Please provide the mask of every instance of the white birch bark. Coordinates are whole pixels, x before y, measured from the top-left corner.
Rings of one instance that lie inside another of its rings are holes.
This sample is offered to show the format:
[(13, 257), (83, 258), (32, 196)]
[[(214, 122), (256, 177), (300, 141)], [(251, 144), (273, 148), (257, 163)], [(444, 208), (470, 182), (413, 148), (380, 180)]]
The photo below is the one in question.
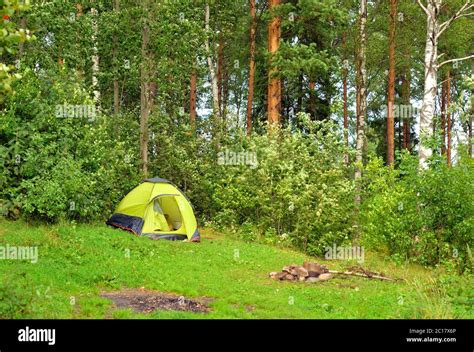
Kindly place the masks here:
[(438, 65), (438, 40), (441, 34), (449, 28), (453, 21), (459, 18), (473, 15), (474, 13), (470, 12), (474, 7), (470, 0), (467, 0), (459, 10), (446, 21), (441, 24), (439, 22), (439, 16), (442, 4), (442, 0), (427, 0), (426, 7), (423, 0), (417, 0), (419, 5), (425, 13), (427, 17), (427, 28), (425, 52), (424, 63), (425, 67), (423, 100), (420, 115), (420, 134), (419, 157), (419, 163), (420, 169), (428, 169), (428, 159), (432, 156), (433, 152), (429, 144), (433, 136), (433, 119), (435, 107), (435, 100), (437, 92), (437, 74), (438, 68), (447, 63), (470, 59), (472, 55), (462, 58), (448, 60)]
[[(360, 40), (358, 54), (358, 73), (357, 71), (358, 79), (358, 86), (360, 98), (360, 106), (358, 110), (357, 122), (356, 153), (355, 159), (356, 165), (355, 177), (356, 181), (362, 177), (362, 172), (363, 154), (365, 138), (365, 126), (366, 104), (366, 79), (367, 75), (366, 68), (366, 33), (367, 11), (367, 0), (360, 0), (360, 16), (359, 39)], [(360, 204), (360, 192), (357, 192), (356, 199), (356, 204)]]
[(94, 100), (97, 108), (100, 109), (100, 92), (98, 88), (98, 84), (99, 64), (98, 46), (97, 41), (98, 29), (97, 18), (98, 12), (96, 8), (91, 8), (92, 22), (92, 41), (93, 45), (92, 66), (92, 85)]
[(207, 60), (209, 68), (211, 82), (213, 105), (213, 112), (215, 117), (220, 120), (218, 92), (218, 84), (213, 61), (212, 56), (212, 52), (210, 49), (209, 37), (210, 29), (209, 21), (210, 23), (210, 8), (207, 2), (205, 10), (205, 26), (207, 37), (205, 42), (205, 46), (207, 54)]
[(441, 0), (429, 0), (426, 8), (427, 18), (427, 23), (426, 42), (424, 60), (425, 69), (424, 72), (424, 91), (419, 123), (420, 127), (419, 164), (420, 168), (425, 169), (428, 167), (428, 160), (432, 155), (432, 150), (429, 143), (433, 136), (433, 120), (437, 90), (437, 44), (439, 28), (437, 17), (441, 4)]

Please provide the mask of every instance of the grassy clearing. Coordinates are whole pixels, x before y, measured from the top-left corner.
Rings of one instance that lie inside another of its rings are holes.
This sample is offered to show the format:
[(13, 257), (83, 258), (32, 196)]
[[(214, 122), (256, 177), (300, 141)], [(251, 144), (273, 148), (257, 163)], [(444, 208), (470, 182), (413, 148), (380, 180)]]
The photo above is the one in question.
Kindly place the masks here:
[[(12, 222), (0, 219), (0, 246), (38, 246), (39, 259), (37, 263), (15, 260), (0, 260), (0, 317), (7, 318), (324, 318), (474, 318), (473, 276), (458, 277), (446, 275), (442, 269), (427, 269), (412, 265), (396, 265), (383, 258), (366, 253), (364, 266), (373, 271), (381, 271), (391, 277), (404, 277), (406, 282), (396, 283), (356, 278), (335, 278), (330, 281), (310, 284), (273, 281), (267, 277), (269, 272), (279, 270), (285, 265), (310, 259), (323, 262), (294, 251), (260, 244), (242, 242), (232, 237), (203, 230), (203, 242), (199, 244), (167, 241), (153, 241), (146, 238), (138, 238), (122, 231), (108, 228), (104, 225), (70, 225), (35, 226), (20, 222)], [(145, 315), (122, 309), (113, 309), (109, 301), (99, 296), (101, 292), (140, 287), (191, 297), (208, 297), (214, 299), (209, 314), (185, 312), (157, 311)], [(330, 268), (341, 269), (350, 264), (332, 261), (326, 263)]]

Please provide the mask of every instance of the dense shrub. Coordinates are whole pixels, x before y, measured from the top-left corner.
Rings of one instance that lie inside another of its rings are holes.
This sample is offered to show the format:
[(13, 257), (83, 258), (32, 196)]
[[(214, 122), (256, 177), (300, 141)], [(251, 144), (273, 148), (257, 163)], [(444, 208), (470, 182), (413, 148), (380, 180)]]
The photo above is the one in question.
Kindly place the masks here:
[[(0, 212), (5, 215), (18, 216), (20, 208), (24, 214), (50, 220), (65, 218), (84, 220), (101, 219), (111, 208), (139, 179), (136, 170), (136, 158), (137, 152), (133, 142), (133, 133), (128, 134), (124, 130), (136, 130), (137, 124), (125, 116), (109, 118), (96, 113), (85, 116), (78, 114), (71, 116), (58, 114), (58, 105), (67, 104), (71, 106), (93, 106), (92, 101), (74, 80), (74, 74), (65, 70), (47, 73), (27, 70), (21, 83), (15, 88), (16, 93), (7, 100), (5, 109), (0, 116), (0, 158), (2, 165), (0, 176)], [(123, 138), (114, 130), (117, 125), (122, 127)]]
[(461, 270), (472, 268), (472, 260), (469, 253), (474, 244), (474, 165), (471, 159), (461, 159), (455, 166), (448, 168), (444, 163), (440, 163), (423, 172), (418, 171), (416, 158), (407, 154), (403, 158), (399, 169), (395, 170), (384, 167), (381, 160), (375, 158), (366, 167), (366, 199), (363, 206), (362, 215), (364, 219), (364, 243), (371, 248), (384, 251), (400, 260), (409, 260), (426, 265), (449, 264)]
[(247, 149), (256, 153), (258, 160), (258, 167), (254, 169), (244, 166), (237, 167), (229, 166), (225, 167), (225, 178), (218, 184), (212, 196), (221, 211), (216, 215), (216, 220), (234, 224), (253, 223), (262, 235), (275, 234), (310, 253), (320, 255), (324, 253), (324, 246), (339, 243), (350, 238), (352, 226), (353, 202), (353, 183), (346, 173), (343, 158), (344, 149), (336, 132), (335, 126), (330, 123), (316, 123), (305, 120), (306, 132), (292, 131), (288, 128), (273, 134), (266, 134), (252, 138)]
[[(218, 142), (207, 139), (206, 125), (202, 126), (198, 137), (193, 139), (190, 131), (178, 131), (175, 123), (163, 117), (157, 125), (161, 133), (156, 135), (156, 148), (159, 152), (154, 164), (159, 174), (170, 178), (188, 192), (199, 213), (212, 220), (215, 225), (234, 228), (246, 239), (262, 239), (272, 242), (290, 243), (313, 254), (324, 254), (324, 245), (342, 242), (351, 238), (354, 188), (343, 161), (344, 147), (333, 123), (310, 122), (307, 115), (302, 114), (300, 123), (305, 126), (304, 132), (294, 131), (289, 128), (248, 138), (239, 131), (231, 130)], [(240, 159), (232, 160), (231, 153), (239, 153)]]

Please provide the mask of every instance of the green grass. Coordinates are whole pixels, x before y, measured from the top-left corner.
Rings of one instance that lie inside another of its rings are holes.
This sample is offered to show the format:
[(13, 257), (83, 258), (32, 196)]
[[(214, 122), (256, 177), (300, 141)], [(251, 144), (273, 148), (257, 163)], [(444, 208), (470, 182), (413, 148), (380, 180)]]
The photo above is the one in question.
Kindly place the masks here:
[[(299, 264), (308, 259), (324, 262), (295, 251), (254, 243), (245, 243), (232, 237), (204, 230), (201, 244), (164, 241), (153, 241), (147, 238), (138, 238), (124, 231), (111, 229), (104, 225), (69, 224), (33, 226), (20, 221), (13, 222), (0, 219), (0, 246), (38, 246), (38, 263), (15, 260), (0, 260), (0, 318), (324, 318), (474, 318), (473, 276), (458, 277), (446, 275), (442, 269), (427, 269), (413, 265), (395, 265), (387, 259), (366, 252), (364, 266), (373, 271), (382, 271), (388, 276), (405, 278), (406, 282), (394, 283), (353, 277), (349, 278), (338, 277), (326, 282), (315, 283), (285, 282), (274, 281), (267, 277), (269, 272), (281, 270), (284, 265), (295, 263)], [(100, 292), (139, 287), (193, 297), (212, 297), (211, 312), (207, 314), (186, 312), (156, 311), (147, 315), (125, 310), (115, 310), (109, 301), (100, 297)], [(350, 263), (333, 261), (324, 263), (332, 269), (342, 269)]]

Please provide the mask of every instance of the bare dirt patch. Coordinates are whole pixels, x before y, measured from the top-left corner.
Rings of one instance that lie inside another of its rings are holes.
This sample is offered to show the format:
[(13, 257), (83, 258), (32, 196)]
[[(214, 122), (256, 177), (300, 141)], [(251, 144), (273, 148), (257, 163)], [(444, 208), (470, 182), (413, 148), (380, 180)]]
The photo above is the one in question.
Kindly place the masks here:
[(126, 289), (115, 292), (102, 293), (101, 297), (112, 300), (116, 308), (130, 308), (135, 311), (141, 313), (149, 313), (156, 310), (173, 311), (185, 311), (199, 313), (206, 313), (210, 311), (208, 304), (212, 301), (208, 298), (191, 299), (183, 296), (141, 289)]

